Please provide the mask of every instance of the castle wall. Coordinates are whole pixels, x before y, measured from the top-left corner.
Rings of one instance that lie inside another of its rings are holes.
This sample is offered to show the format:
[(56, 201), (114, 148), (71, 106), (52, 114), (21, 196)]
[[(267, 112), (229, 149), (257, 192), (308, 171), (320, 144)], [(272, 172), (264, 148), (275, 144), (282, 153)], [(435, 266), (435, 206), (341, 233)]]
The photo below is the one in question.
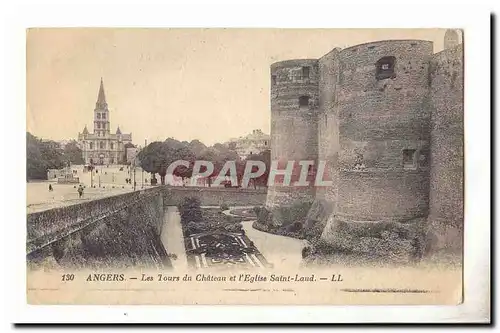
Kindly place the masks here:
[(456, 251), (461, 250), (463, 226), (463, 182), (464, 178), (463, 171), (464, 152), (463, 107), (463, 45), (445, 50), (434, 55), (431, 62), (431, 96), (433, 108), (431, 134), (431, 177), (429, 223), (434, 239), (433, 246), (437, 249)]
[[(430, 247), (455, 251), (461, 247), (463, 224), (463, 49), (461, 45), (433, 55), (433, 42), (418, 40), (387, 40), (357, 45), (343, 50), (335, 49), (318, 60), (294, 60), (277, 63), (272, 66), (272, 88), (271, 109), (272, 115), (271, 152), (272, 160), (315, 159), (326, 162), (325, 178), (332, 181), (333, 186), (317, 188), (311, 192), (315, 200), (305, 224), (305, 228), (311, 228), (320, 221), (326, 225), (320, 238), (336, 248), (373, 254), (375, 250), (408, 258), (421, 257)], [(309, 201), (310, 197), (297, 189), (275, 186), (268, 189), (267, 206), (286, 205), (296, 201)], [(308, 82), (292, 79), (296, 71), (308, 64), (315, 67), (314, 74)], [(308, 108), (297, 108), (297, 97), (305, 94), (312, 96)]]
[[(285, 168), (287, 161), (297, 161), (294, 173), (297, 177), (300, 170), (298, 160), (312, 160), (316, 161), (318, 148), (317, 125), (317, 113), (319, 98), (318, 84), (319, 80), (319, 74), (318, 61), (311, 59), (302, 59), (300, 60), (292, 60), (274, 63), (271, 67), (271, 161), (279, 161), (279, 168)], [(266, 205), (270, 207), (281, 205), (287, 205), (297, 200), (310, 201), (314, 199), (314, 186), (300, 187), (294, 187), (293, 191), (280, 185), (281, 177), (276, 177), (275, 185), (269, 187)], [(308, 96), (307, 105), (300, 106), (299, 100), (301, 96)], [(308, 78), (303, 77), (303, 67), (309, 68)]]
[[(338, 137), (339, 141), (337, 168), (337, 201), (323, 231), (322, 239), (333, 246), (359, 252), (372, 243), (386, 243), (396, 247), (406, 243), (413, 244), (428, 213), (430, 134), (430, 122), (428, 61), (433, 49), (433, 42), (414, 40), (391, 40), (363, 44), (342, 50), (339, 54), (339, 74), (337, 92)], [(356, 237), (361, 221), (365, 227), (369, 224), (386, 231)], [(409, 246), (401, 249), (403, 257), (413, 258), (420, 249)], [(401, 233), (398, 229), (406, 229)]]
[(318, 120), (318, 161), (325, 161), (324, 180), (332, 181), (332, 186), (316, 188), (316, 198), (320, 200), (325, 200), (328, 205), (332, 206), (336, 204), (338, 192), (338, 155), (340, 146), (339, 142), (337, 96), (338, 81), (340, 66), (340, 61), (339, 57), (340, 49), (335, 49), (319, 59), (320, 75), (319, 88), (320, 94)]
[[(343, 50), (340, 54), (340, 67), (338, 107), (340, 140), (339, 162), (339, 193), (348, 191), (349, 197), (339, 201), (337, 213), (350, 216), (355, 220), (362, 216), (369, 220), (426, 214), (427, 210), (429, 171), (430, 110), (428, 104), (428, 58), (432, 53), (432, 42), (411, 40), (368, 43)], [(388, 78), (377, 80), (375, 63), (380, 59), (389, 56), (395, 57), (394, 75)], [(413, 166), (404, 165), (404, 150), (415, 150), (412, 157)], [(387, 194), (382, 200), (395, 203), (392, 205), (379, 205), (382, 193)], [(358, 172), (355, 167), (360, 158), (364, 168)], [(356, 197), (356, 207), (352, 206), (351, 197)], [(419, 186), (413, 191), (407, 191), (416, 184)]]

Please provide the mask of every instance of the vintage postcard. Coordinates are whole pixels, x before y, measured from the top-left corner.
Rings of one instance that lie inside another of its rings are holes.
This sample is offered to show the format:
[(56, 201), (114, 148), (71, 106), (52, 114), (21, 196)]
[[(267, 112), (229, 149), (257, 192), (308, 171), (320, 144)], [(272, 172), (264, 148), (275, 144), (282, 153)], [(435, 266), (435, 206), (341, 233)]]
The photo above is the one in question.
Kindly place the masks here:
[(27, 30), (27, 117), (26, 150), (27, 210), (26, 237), (27, 299), (28, 304), (177, 305), (460, 305), (463, 298), (464, 182), (464, 30), (457, 29), (227, 29), (32, 28)]

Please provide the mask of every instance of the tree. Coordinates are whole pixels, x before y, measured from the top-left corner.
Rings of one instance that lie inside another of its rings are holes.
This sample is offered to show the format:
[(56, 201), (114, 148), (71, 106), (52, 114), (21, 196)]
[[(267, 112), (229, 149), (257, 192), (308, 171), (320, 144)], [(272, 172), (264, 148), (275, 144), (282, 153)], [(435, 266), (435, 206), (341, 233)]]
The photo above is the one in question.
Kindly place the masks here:
[[(145, 147), (138, 155), (142, 168), (146, 171), (152, 173), (154, 179), (154, 174), (159, 173), (161, 180), (161, 184), (164, 185), (168, 167), (174, 162), (178, 160), (186, 160), (194, 163), (195, 156), (189, 148), (189, 143), (185, 142), (181, 142), (172, 138), (169, 138), (163, 142), (154, 142)], [(179, 166), (174, 171), (174, 175), (181, 176), (183, 179), (192, 175), (192, 166), (187, 168), (183, 166)]]
[(152, 181), (156, 180), (155, 176), (160, 170), (161, 151), (163, 143), (161, 142), (152, 142), (139, 152), (138, 157), (142, 169), (149, 173), (151, 173)]
[(188, 145), (189, 150), (196, 156), (202, 155), (201, 154), (202, 152), (207, 149), (207, 146), (202, 143), (201, 141), (197, 140), (192, 140)]
[(68, 163), (74, 164), (81, 165), (85, 163), (83, 159), (82, 152), (82, 151), (79, 147), (76, 141), (72, 140), (66, 144), (63, 151), (66, 164), (70, 164)]
[(65, 165), (63, 152), (58, 143), (50, 140), (44, 141), (32, 135), (31, 133), (27, 132), (27, 139), (26, 143), (27, 147), (27, 180), (34, 179), (47, 179), (47, 173), (48, 169), (62, 169)]
[[(212, 163), (214, 167), (213, 172), (207, 175), (205, 178), (208, 182), (208, 186), (211, 187), (211, 183), (212, 177), (218, 173), (218, 171), (217, 173), (219, 167), (217, 163), (217, 154), (216, 150), (211, 147), (206, 149), (196, 158), (199, 160), (207, 161)], [(207, 167), (202, 165), (200, 168), (200, 173), (203, 173), (207, 171)]]
[(188, 167), (182, 165), (177, 167), (173, 172), (174, 176), (181, 177), (184, 185), (184, 179), (192, 177), (193, 169), (194, 164), (196, 157), (195, 153), (192, 151), (189, 143), (186, 143), (181, 147), (174, 152), (175, 160), (184, 160), (190, 162)]
[[(254, 179), (252, 179), (254, 186), (255, 189), (258, 183), (261, 186), (267, 186), (267, 183), (269, 175), (271, 160), (271, 155), (270, 150), (266, 150), (258, 154), (254, 154), (247, 157), (246, 161), (260, 161), (264, 163), (265, 165), (265, 172), (260, 176)], [(257, 171), (257, 167), (255, 165), (252, 169), (252, 173)]]

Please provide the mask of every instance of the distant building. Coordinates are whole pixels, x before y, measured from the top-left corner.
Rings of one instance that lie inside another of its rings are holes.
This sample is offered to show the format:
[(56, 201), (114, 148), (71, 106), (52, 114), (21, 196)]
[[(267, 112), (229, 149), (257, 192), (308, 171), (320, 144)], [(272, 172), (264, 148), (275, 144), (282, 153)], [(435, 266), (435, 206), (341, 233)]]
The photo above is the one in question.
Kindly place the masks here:
[(270, 135), (263, 133), (261, 129), (256, 129), (246, 136), (237, 138), (230, 139), (230, 140), (227, 144), (230, 148), (234, 149), (242, 159), (247, 158), (249, 155), (258, 154), (266, 150), (270, 149)]
[(73, 140), (59, 140), (61, 141), (56, 141), (58, 142), (61, 149), (64, 149), (68, 143), (69, 143)]
[(47, 179), (52, 181), (56, 180), (61, 177), (64, 177), (66, 173), (66, 170), (64, 169), (48, 169), (47, 172)]
[(95, 164), (99, 165), (108, 164), (121, 164), (126, 162), (126, 152), (125, 145), (132, 142), (132, 134), (122, 134), (119, 126), (114, 134), (110, 132), (110, 120), (108, 106), (106, 101), (102, 78), (101, 79), (100, 86), (94, 114), (94, 120), (93, 133), (89, 133), (86, 125), (82, 133), (78, 133), (78, 142), (83, 155), (83, 158), (86, 164)]

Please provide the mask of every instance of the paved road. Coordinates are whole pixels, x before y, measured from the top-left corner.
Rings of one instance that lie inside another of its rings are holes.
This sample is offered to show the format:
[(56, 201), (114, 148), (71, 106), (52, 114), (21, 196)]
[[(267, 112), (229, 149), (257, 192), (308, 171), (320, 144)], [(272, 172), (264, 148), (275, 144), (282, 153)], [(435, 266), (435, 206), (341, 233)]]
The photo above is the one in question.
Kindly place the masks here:
[[(91, 189), (91, 177), (89, 172), (83, 172), (83, 166), (72, 166), (72, 170), (76, 171), (75, 176), (79, 178), (80, 183), (86, 186), (83, 198), (79, 198), (75, 184), (58, 184), (55, 180), (27, 182), (27, 213), (31, 213), (45, 210), (74, 204), (129, 192), (133, 191), (133, 185), (127, 184), (124, 179), (133, 177), (133, 173), (129, 173), (125, 166), (121, 172), (119, 166), (97, 166), (98, 173), (93, 175), (92, 183), (97, 186)], [(148, 173), (144, 173), (144, 179), (142, 176), (142, 170), (137, 167), (136, 174), (137, 189), (141, 189), (142, 180), (149, 180), (150, 176)], [(54, 190), (51, 192), (48, 191), (49, 184), (52, 184)], [(100, 184), (101, 188), (97, 187)]]
[[(307, 242), (306, 241), (290, 237), (278, 235), (260, 231), (252, 227), (253, 221), (243, 221), (242, 225), (246, 235), (255, 245), (268, 262), (273, 264), (275, 268), (298, 269), (302, 261), (302, 249), (306, 246)], [(243, 206), (235, 206), (223, 212), (224, 214), (228, 215), (237, 216), (230, 213), (231, 209), (247, 208), (251, 209), (253, 207)]]
[[(124, 188), (118, 187), (114, 188), (85, 188), (83, 198), (79, 198), (78, 192), (74, 185), (66, 184), (61, 184), (46, 182), (36, 182), (32, 183), (27, 183), (27, 213), (31, 213), (45, 210), (84, 202), (133, 191), (132, 186), (129, 186)], [(51, 192), (48, 191), (49, 184), (52, 184), (54, 190)]]
[(171, 259), (173, 270), (187, 271), (188, 267), (187, 258), (185, 249), (180, 215), (175, 207), (172, 206), (167, 208), (167, 212), (164, 218), (164, 224), (162, 229), (161, 238), (162, 243), (169, 254), (175, 254), (178, 258), (175, 260)]
[(274, 268), (283, 269), (281, 268), (292, 269), (299, 268), (302, 260), (302, 250), (305, 245), (305, 241), (285, 236), (277, 235), (257, 230), (252, 227), (253, 221), (242, 222), (242, 225), (247, 237), (252, 240), (257, 248), (267, 260), (268, 262), (273, 264)]

